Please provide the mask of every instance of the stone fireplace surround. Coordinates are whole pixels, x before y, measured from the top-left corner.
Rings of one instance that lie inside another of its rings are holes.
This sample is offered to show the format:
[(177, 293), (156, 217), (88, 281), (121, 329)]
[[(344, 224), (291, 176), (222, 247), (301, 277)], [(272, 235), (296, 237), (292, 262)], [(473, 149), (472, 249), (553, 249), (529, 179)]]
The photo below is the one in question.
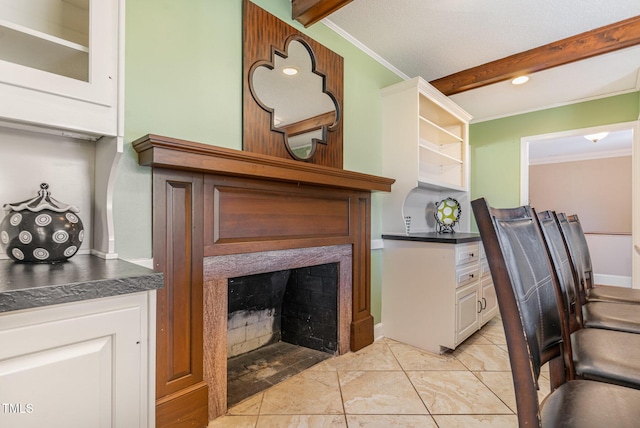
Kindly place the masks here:
[(350, 332), (352, 289), (351, 283), (352, 261), (351, 245), (333, 246), (297, 249), (208, 257), (204, 259), (204, 380), (209, 386), (209, 420), (213, 419), (219, 415), (216, 409), (226, 409), (227, 403), (227, 316), (228, 282), (229, 278), (303, 267), (328, 263), (339, 263), (338, 298), (338, 353), (342, 354), (350, 350)]
[[(140, 164), (153, 167), (153, 238), (154, 268), (165, 273), (165, 286), (157, 295), (156, 374), (156, 427), (206, 427), (209, 420), (226, 413), (226, 342), (222, 336), (226, 334), (227, 306), (227, 283), (228, 277), (244, 275), (240, 271), (262, 265), (270, 271), (279, 270), (278, 264), (295, 265), (300, 257), (306, 265), (322, 263), (324, 257), (340, 264), (339, 317), (339, 353), (357, 350), (373, 342), (373, 319), (370, 312), (370, 225), (371, 191), (389, 191), (394, 180), (335, 168), (159, 136), (150, 134), (132, 142)], [(233, 274), (223, 269), (234, 268)]]

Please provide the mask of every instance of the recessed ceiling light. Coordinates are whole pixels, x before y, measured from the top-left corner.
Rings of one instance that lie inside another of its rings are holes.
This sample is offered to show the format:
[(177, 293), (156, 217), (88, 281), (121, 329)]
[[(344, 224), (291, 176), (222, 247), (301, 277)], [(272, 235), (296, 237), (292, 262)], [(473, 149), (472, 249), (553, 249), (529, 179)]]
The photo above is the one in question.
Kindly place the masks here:
[(513, 79), (512, 79), (511, 83), (515, 85), (520, 85), (525, 83), (528, 82), (529, 78), (528, 76), (520, 76)]
[(286, 67), (281, 71), (285, 74), (291, 76), (295, 75), (298, 73), (298, 69), (293, 67)]

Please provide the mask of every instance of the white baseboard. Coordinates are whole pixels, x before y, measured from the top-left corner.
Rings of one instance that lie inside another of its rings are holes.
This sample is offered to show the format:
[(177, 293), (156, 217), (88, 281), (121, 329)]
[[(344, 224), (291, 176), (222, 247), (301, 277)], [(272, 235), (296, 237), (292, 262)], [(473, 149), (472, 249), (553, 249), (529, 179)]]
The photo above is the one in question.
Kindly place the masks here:
[[(118, 259), (118, 254), (116, 253), (107, 253), (93, 249), (91, 249), (89, 253), (97, 257), (107, 260), (111, 260)], [(79, 250), (77, 254), (82, 254), (83, 252)]]
[(383, 249), (383, 240), (381, 239), (372, 239), (371, 242), (371, 250)]
[(374, 325), (374, 340), (377, 340), (383, 337), (384, 337), (383, 329), (383, 325), (382, 323), (378, 323)]
[(144, 267), (151, 269), (153, 269), (154, 264), (153, 262), (153, 258), (148, 258), (150, 259), (123, 259), (126, 261)]
[(594, 274), (594, 283), (601, 285), (607, 285), (618, 286), (628, 288), (632, 288), (632, 277), (622, 276), (616, 275), (612, 275)]

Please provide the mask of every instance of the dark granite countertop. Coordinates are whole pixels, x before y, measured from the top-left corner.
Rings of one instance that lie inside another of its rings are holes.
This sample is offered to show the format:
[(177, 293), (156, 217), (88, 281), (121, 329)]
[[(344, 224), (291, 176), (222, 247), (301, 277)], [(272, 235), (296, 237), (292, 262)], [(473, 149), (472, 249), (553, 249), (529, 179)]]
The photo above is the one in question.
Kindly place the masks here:
[(77, 255), (65, 262), (54, 264), (35, 264), (17, 263), (11, 260), (0, 260), (0, 313), (17, 310), (119, 295), (162, 288), (164, 284), (164, 277), (162, 273), (122, 260), (105, 260), (91, 255)]
[(479, 242), (481, 239), (479, 233), (462, 233), (464, 232), (446, 233), (429, 232), (425, 233), (413, 233), (408, 235), (404, 234), (383, 234), (381, 239), (410, 241), (435, 243), (458, 244), (472, 242)]

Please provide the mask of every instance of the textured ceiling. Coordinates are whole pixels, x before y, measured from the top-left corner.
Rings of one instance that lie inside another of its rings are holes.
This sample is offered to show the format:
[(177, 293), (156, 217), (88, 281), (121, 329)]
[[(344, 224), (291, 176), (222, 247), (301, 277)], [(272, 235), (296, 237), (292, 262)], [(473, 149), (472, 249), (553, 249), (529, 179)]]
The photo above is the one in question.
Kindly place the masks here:
[(330, 20), (402, 71), (411, 77), (419, 75), (429, 81), (475, 66), (635, 16), (640, 15), (640, 0), (536, 0), (359, 0), (355, 0), (330, 16)]
[[(371, 54), (404, 77), (421, 76), (427, 80), (432, 80), (520, 52), (635, 16), (640, 15), (640, 0), (536, 0), (354, 0), (323, 21), (364, 48)], [(521, 87), (515, 87), (506, 81), (452, 96), (455, 101), (474, 116), (474, 122), (632, 91), (639, 89), (640, 49), (636, 47), (537, 73), (532, 76), (531, 82)]]

